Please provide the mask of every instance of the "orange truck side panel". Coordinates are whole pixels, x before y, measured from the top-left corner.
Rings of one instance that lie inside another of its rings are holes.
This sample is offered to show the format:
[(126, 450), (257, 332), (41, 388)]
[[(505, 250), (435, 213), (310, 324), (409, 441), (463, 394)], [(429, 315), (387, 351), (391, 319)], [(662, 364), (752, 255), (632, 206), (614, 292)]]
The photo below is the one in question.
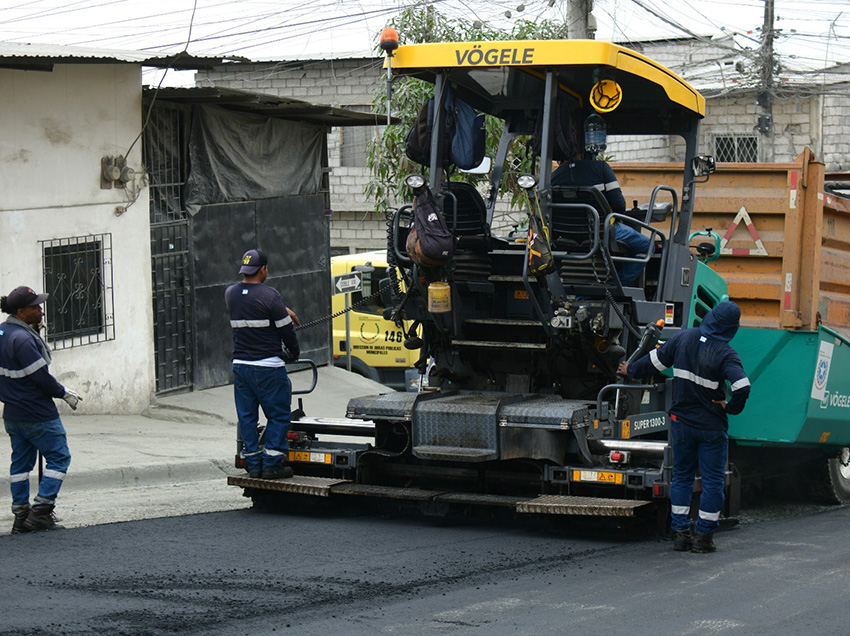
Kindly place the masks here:
[[(722, 237), (721, 258), (709, 264), (728, 281), (730, 297), (742, 306), (744, 326), (764, 328), (815, 329), (820, 322), (835, 329), (850, 330), (850, 201), (824, 192), (824, 167), (807, 147), (792, 163), (760, 164), (720, 164), (708, 182), (697, 185), (692, 232), (710, 227)], [(682, 166), (678, 164), (644, 164), (612, 162), (627, 202), (647, 203), (654, 185), (661, 183), (681, 189), (683, 178)], [(666, 202), (670, 197), (661, 192), (657, 200)], [(849, 174), (840, 180), (850, 180)]]

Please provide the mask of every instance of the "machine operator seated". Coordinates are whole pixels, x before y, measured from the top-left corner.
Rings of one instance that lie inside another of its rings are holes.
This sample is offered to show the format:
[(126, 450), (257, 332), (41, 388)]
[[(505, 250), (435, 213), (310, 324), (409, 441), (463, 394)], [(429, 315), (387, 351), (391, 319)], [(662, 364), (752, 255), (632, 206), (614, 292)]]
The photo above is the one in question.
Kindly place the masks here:
[[(584, 153), (578, 149), (578, 144), (574, 145), (573, 158), (562, 162), (552, 175), (551, 186), (591, 186), (600, 190), (609, 204), (612, 212), (626, 214), (626, 203), (615, 174), (607, 162), (595, 159), (595, 155), (605, 150), (607, 146), (607, 138), (603, 120), (599, 115), (593, 114), (587, 119), (595, 118), (591, 125), (585, 124), (585, 140)], [(625, 245), (628, 257), (639, 257), (646, 256), (652, 248), (650, 238), (618, 220), (614, 225), (616, 241)], [(646, 263), (630, 262), (617, 263), (617, 271), (623, 286), (636, 286)]]

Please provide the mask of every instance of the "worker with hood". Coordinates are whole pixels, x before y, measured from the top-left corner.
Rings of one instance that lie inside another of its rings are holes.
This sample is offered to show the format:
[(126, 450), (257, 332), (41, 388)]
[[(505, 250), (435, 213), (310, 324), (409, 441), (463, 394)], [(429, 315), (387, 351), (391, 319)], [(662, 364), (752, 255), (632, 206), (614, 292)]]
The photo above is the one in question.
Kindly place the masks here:
[[(741, 311), (732, 301), (722, 301), (707, 314), (699, 326), (678, 332), (660, 347), (630, 364), (624, 362), (619, 365), (618, 374), (634, 378), (645, 378), (673, 367), (673, 393), (670, 411), (673, 458), (673, 474), (671, 487), (672, 529), (674, 533), (674, 550), (702, 553), (715, 551), (713, 535), (719, 525), (719, 519), (724, 500), (725, 473), (728, 455), (728, 414), (737, 414), (742, 411), (750, 392), (750, 384), (738, 354), (729, 344), (739, 328)], [(700, 472), (702, 483), (698, 517), (693, 529), (688, 517), (697, 468)], [(727, 394), (727, 381), (731, 389), (731, 399)]]

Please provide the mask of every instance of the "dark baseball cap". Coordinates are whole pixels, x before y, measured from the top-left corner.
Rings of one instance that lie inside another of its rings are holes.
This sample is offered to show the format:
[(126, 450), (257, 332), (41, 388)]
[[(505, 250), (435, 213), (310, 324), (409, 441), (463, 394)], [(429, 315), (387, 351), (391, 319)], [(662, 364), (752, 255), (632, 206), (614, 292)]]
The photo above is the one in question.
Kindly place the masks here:
[(262, 252), (255, 249), (247, 251), (243, 256), (241, 261), (242, 265), (239, 271), (241, 274), (252, 275), (256, 274), (261, 267), (268, 264), (267, 256)]
[(50, 295), (46, 293), (38, 294), (31, 288), (27, 286), (19, 286), (9, 293), (6, 299), (8, 309), (13, 313), (19, 309), (42, 304)]

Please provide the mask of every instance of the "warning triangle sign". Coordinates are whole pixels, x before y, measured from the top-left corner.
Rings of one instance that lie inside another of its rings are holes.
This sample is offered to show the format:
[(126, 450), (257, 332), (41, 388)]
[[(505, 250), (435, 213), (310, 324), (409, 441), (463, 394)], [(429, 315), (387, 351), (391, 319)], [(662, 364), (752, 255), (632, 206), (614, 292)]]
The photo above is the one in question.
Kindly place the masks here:
[[(721, 240), (720, 253), (730, 255), (748, 255), (767, 256), (768, 253), (754, 226), (749, 214), (744, 206), (742, 206), (733, 221), (730, 227)], [(756, 247), (748, 249), (742, 248), (729, 248), (727, 245), (733, 234), (743, 220)]]

